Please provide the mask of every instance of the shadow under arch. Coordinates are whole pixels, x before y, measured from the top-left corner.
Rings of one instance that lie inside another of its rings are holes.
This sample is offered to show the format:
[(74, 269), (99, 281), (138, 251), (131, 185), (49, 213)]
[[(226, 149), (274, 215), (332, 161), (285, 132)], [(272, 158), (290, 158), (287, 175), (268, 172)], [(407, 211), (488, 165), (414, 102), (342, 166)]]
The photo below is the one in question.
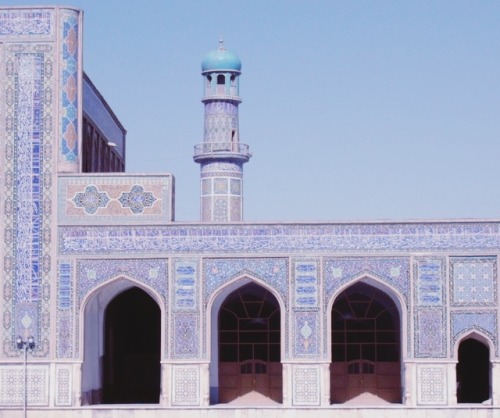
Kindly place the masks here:
[(331, 403), (343, 403), (348, 402), (353, 404), (370, 403), (402, 403), (402, 397), (404, 381), (403, 370), (403, 354), (405, 350), (405, 332), (407, 320), (404, 298), (398, 291), (380, 279), (368, 273), (363, 273), (346, 283), (333, 294), (328, 303), (328, 347), (331, 360), (330, 383)]
[(454, 348), (454, 352), (457, 359), (456, 373), (457, 403), (482, 403), (491, 398), (492, 390), (491, 353), (494, 352), (494, 345), (490, 338), (477, 330), (472, 330), (462, 334), (458, 339)]
[[(274, 299), (279, 316), (279, 328), (278, 333), (280, 362), (279, 363), (279, 376), (277, 376), (278, 372), (276, 370), (275, 380), (279, 382), (275, 385), (273, 397), (275, 401), (282, 402), (282, 368), (281, 363), (284, 334), (280, 330), (284, 329), (285, 313), (285, 304), (281, 296), (278, 291), (260, 279), (249, 274), (245, 273), (222, 285), (214, 291), (208, 300), (207, 305), (207, 312), (210, 312), (210, 324), (207, 328), (207, 336), (209, 347), (210, 369), (210, 403), (213, 404), (221, 403), (219, 373), (220, 346), (219, 337), (219, 316), (221, 309), (228, 298), (240, 289), (244, 290), (248, 285), (249, 287), (256, 286), (266, 292)], [(259, 400), (254, 398), (253, 403), (258, 404)], [(273, 365), (273, 371), (277, 366)], [(251, 367), (242, 365), (242, 367)]]
[[(107, 379), (104, 362), (106, 346), (106, 319), (107, 309), (114, 300), (127, 293), (136, 290), (135, 296), (129, 295), (133, 301), (143, 305), (145, 302), (147, 311), (153, 316), (147, 321), (153, 321), (152, 329), (157, 329), (150, 335), (145, 335), (157, 352), (159, 357), (163, 353), (164, 317), (163, 313), (165, 309), (161, 296), (153, 289), (145, 284), (125, 275), (120, 275), (109, 279), (94, 288), (82, 299), (79, 317), (79, 329), (82, 330), (80, 337), (80, 342), (82, 362), (81, 391), (81, 405), (98, 404), (109, 402), (104, 395), (104, 386)], [(157, 376), (158, 396), (155, 395), (155, 401), (148, 400), (136, 403), (159, 403), (160, 380)], [(160, 358), (158, 358), (158, 369), (156, 373), (160, 373)], [(109, 403), (130, 403), (125, 401), (121, 402), (112, 401)], [(118, 318), (123, 315), (118, 312)], [(129, 299), (128, 306), (132, 305)], [(135, 340), (129, 343), (134, 344)]]

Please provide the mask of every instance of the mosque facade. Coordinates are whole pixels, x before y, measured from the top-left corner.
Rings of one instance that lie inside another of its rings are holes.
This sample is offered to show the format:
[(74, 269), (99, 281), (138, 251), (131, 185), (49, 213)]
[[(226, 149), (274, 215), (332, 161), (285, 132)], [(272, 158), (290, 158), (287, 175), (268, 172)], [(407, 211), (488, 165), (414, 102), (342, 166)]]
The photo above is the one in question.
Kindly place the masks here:
[(32, 417), (109, 417), (109, 411), (136, 408), (144, 416), (152, 416), (161, 408), (181, 416), (229, 416), (242, 409), (253, 418), (264, 407), (274, 416), (301, 414), (356, 416), (371, 408), (392, 417), (475, 413), (478, 418), (500, 413), (498, 258), (500, 251), (500, 221), (494, 220), (416, 221), (412, 222), (250, 223), (243, 221), (243, 167), (251, 158), (250, 146), (240, 141), (238, 112), (241, 60), (221, 44), (202, 60), (204, 123), (203, 141), (194, 145), (194, 160), (200, 167), (201, 222), (182, 223), (174, 221), (174, 177), (170, 174), (132, 174), (125, 172), (125, 130), (82, 69), (82, 11), (65, 7), (1, 7), (0, 12), (0, 267), (0, 308), (2, 316), (0, 366), (0, 418), (12, 417), (26, 407)]

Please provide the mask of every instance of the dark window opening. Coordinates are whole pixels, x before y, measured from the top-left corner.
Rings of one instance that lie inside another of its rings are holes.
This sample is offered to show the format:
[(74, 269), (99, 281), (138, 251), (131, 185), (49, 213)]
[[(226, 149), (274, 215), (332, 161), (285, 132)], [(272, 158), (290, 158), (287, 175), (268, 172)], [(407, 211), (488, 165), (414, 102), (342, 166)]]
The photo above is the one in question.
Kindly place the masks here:
[(487, 346), (479, 341), (472, 339), (467, 339), (460, 343), (458, 353), (457, 376), (457, 403), (481, 403), (490, 398), (490, 369), (489, 350)]
[(224, 85), (225, 83), (225, 76), (220, 74), (220, 75), (217, 76), (217, 84), (220, 85)]
[(120, 294), (110, 302), (105, 312), (105, 350), (104, 357), (103, 396), (104, 403), (116, 404), (121, 403), (159, 403), (160, 389), (160, 373), (161, 320), (160, 310), (157, 304), (152, 298), (139, 288), (132, 288)]

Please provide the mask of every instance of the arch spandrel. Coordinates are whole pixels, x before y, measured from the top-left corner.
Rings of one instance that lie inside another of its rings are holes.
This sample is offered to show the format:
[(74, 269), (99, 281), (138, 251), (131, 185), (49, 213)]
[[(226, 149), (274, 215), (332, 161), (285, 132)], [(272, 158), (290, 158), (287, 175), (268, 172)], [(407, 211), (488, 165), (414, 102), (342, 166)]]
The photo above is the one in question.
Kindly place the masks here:
[(80, 301), (96, 287), (117, 277), (124, 276), (153, 289), (165, 300), (168, 293), (168, 261), (164, 259), (114, 259), (110, 260), (82, 260), (77, 263), (77, 286), (78, 300)]
[(451, 331), (450, 351), (452, 356), (456, 358), (457, 343), (468, 335), (476, 335), (485, 338), (491, 353), (497, 357), (499, 356), (498, 337), (498, 320), (496, 311), (489, 310), (480, 312), (476, 311), (461, 310), (459, 311), (454, 311), (450, 313)]
[(479, 326), (478, 328), (462, 332), (461, 334), (457, 335), (454, 341), (452, 349), (452, 356), (456, 359), (458, 359), (458, 352), (460, 344), (468, 339), (472, 339), (480, 342), (488, 348), (490, 355), (490, 360), (494, 355), (496, 351), (496, 345), (487, 331), (482, 329)]
[(393, 289), (401, 296), (405, 304), (408, 304), (410, 289), (410, 259), (407, 257), (335, 257), (330, 258), (325, 258), (323, 265), (323, 271), (325, 287), (325, 294), (326, 300), (330, 300), (333, 294), (337, 293), (337, 290), (359, 277), (367, 276), (387, 285), (388, 288)]
[(204, 259), (202, 268), (204, 286), (203, 291), (204, 305), (208, 306), (209, 301), (217, 291), (217, 289), (222, 288), (224, 284), (231, 283), (240, 278), (247, 276), (253, 278), (279, 294), (281, 299), (287, 302), (288, 296), (289, 262), (287, 258), (244, 259)]

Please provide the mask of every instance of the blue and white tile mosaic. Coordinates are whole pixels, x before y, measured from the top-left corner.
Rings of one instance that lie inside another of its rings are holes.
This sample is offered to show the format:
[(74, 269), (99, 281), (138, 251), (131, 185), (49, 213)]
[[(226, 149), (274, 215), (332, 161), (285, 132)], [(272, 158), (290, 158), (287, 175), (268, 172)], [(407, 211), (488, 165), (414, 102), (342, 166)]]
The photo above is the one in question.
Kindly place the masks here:
[(73, 295), (73, 266), (71, 262), (60, 260), (58, 264), (57, 306), (56, 339), (56, 354), (58, 358), (69, 358), (73, 357), (73, 305), (74, 300)]
[(134, 214), (138, 214), (143, 212), (145, 207), (151, 207), (157, 199), (153, 196), (152, 192), (145, 191), (143, 187), (139, 185), (134, 185), (129, 192), (125, 192), (121, 194), (120, 198), (118, 199), (122, 206), (130, 209)]
[(451, 282), (450, 284), (451, 302), (453, 306), (494, 306), (497, 302), (497, 264), (496, 257), (454, 257), (450, 259), (450, 272)]
[(319, 270), (318, 261), (310, 260), (302, 260), (298, 261), (294, 261), (293, 283), (294, 295), (294, 300), (293, 302), (295, 307), (310, 308), (318, 307), (320, 294), (319, 289)]
[(325, 297), (329, 300), (336, 291), (344, 284), (357, 277), (364, 275), (370, 275), (377, 278), (398, 290), (406, 300), (409, 294), (409, 279), (410, 267), (409, 258), (405, 257), (388, 258), (374, 257), (343, 257), (335, 258), (325, 258), (323, 270), (325, 285)]
[(428, 258), (418, 259), (417, 257), (415, 265), (416, 270), (415, 273), (416, 278), (415, 285), (415, 302), (417, 306), (442, 306), (445, 301), (444, 291), (445, 263), (443, 258)]
[(200, 327), (198, 313), (192, 313), (182, 312), (182, 313), (173, 313), (173, 325), (172, 329), (174, 330), (172, 340), (172, 357), (176, 359), (190, 359), (199, 357), (199, 341), (200, 333), (199, 335)]
[(173, 285), (173, 306), (175, 311), (196, 311), (198, 307), (199, 278), (198, 275), (198, 261), (193, 259), (189, 260), (177, 259), (173, 261), (174, 276)]
[(107, 281), (121, 276), (132, 279), (147, 285), (156, 291), (166, 302), (166, 297), (168, 290), (168, 260), (164, 259), (155, 259), (111, 260), (82, 260), (77, 263), (77, 285), (78, 307), (80, 307), (82, 300), (99, 285)]
[(106, 208), (110, 200), (106, 192), (100, 192), (97, 187), (93, 185), (90, 185), (85, 188), (84, 192), (80, 192), (76, 193), (72, 200), (76, 207), (84, 209), (85, 213), (90, 214), (95, 214), (99, 208)]
[(65, 10), (62, 15), (63, 20), (62, 27), (62, 47), (61, 54), (62, 68), (60, 92), (61, 92), (61, 131), (60, 156), (63, 161), (72, 162), (76, 171), (78, 168), (78, 137), (79, 133), (78, 118), (78, 111), (79, 95), (81, 90), (78, 64), (79, 50), (79, 16), (77, 11)]
[(274, 289), (281, 295), (285, 305), (288, 299), (287, 295), (288, 289), (288, 259), (282, 258), (270, 258), (254, 259), (250, 258), (244, 259), (232, 258), (234, 259), (203, 259), (204, 295), (205, 304), (212, 293), (226, 283), (237, 277), (246, 275), (260, 279)]
[(448, 331), (446, 325), (446, 309), (438, 307), (421, 307), (415, 309), (415, 341), (414, 356), (417, 358), (442, 358), (446, 357)]
[(452, 358), (454, 355), (454, 348), (457, 342), (468, 332), (474, 330), (484, 334), (492, 341), (495, 347), (495, 352), (497, 356), (499, 352), (498, 347), (498, 321), (496, 311), (469, 311), (462, 310), (451, 312), (450, 316), (451, 324), (451, 335), (452, 337), (450, 351)]
[(293, 356), (296, 358), (317, 358), (320, 353), (320, 343), (321, 339), (320, 332), (320, 313), (317, 309), (316, 311), (298, 311), (293, 313), (293, 338), (294, 342), (293, 349)]
[[(36, 335), (39, 342), (33, 355), (39, 357), (48, 356), (50, 324), (51, 228), (52, 222), (51, 154), (50, 150), (53, 107), (51, 96), (53, 85), (52, 69), (53, 53), (50, 44), (27, 43), (8, 44), (4, 49), (5, 77), (2, 84), (5, 89), (4, 120), (0, 125), (5, 126), (5, 135), (2, 147), (4, 178), (2, 196), (5, 200), (4, 209), (4, 244), (3, 250), (4, 264), (4, 299), (7, 303), (3, 304), (4, 325), (9, 331), (10, 341), (4, 339), (4, 353), (8, 356), (18, 356), (13, 341), (17, 335)], [(29, 18), (29, 13), (19, 13), (20, 22)]]
[(146, 254), (159, 251), (174, 254), (226, 253), (233, 254), (281, 254), (291, 252), (298, 254), (351, 253), (359, 254), (368, 253), (393, 253), (395, 248), (400, 252), (468, 252), (478, 250), (500, 250), (500, 223), (492, 222), (484, 223), (406, 224), (305, 224), (199, 225), (173, 225), (153, 227), (62, 227), (59, 231), (59, 250), (62, 255), (79, 254), (83, 255), (121, 253)]
[(15, 36), (15, 37), (28, 35), (30, 36), (51, 35), (53, 30), (53, 18), (52, 11), (47, 9), (9, 9), (0, 11), (0, 36)]

